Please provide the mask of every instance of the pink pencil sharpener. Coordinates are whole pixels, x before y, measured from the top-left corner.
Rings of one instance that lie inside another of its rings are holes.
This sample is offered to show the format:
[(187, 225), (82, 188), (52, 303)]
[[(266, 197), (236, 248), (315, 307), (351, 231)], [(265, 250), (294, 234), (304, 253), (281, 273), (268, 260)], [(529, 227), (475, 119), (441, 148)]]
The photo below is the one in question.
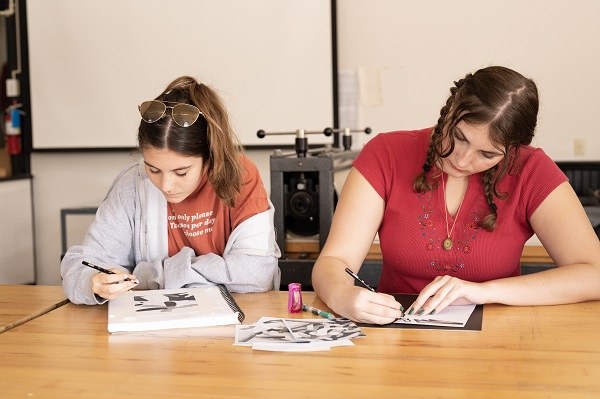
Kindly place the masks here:
[(288, 311), (291, 313), (299, 313), (302, 309), (302, 298), (301, 287), (302, 287), (300, 283), (290, 283), (288, 286), (289, 291), (288, 298)]

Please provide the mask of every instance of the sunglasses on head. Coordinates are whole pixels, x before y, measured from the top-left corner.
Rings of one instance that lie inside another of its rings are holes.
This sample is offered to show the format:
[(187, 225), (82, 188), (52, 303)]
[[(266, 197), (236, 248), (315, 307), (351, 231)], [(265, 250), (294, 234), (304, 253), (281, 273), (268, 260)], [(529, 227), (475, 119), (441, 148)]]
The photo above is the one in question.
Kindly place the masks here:
[(143, 120), (148, 123), (154, 123), (164, 117), (168, 108), (172, 109), (171, 114), (172, 118), (180, 127), (188, 127), (195, 123), (200, 115), (204, 115), (196, 106), (184, 103), (180, 103), (155, 100), (142, 102), (138, 107), (139, 111)]

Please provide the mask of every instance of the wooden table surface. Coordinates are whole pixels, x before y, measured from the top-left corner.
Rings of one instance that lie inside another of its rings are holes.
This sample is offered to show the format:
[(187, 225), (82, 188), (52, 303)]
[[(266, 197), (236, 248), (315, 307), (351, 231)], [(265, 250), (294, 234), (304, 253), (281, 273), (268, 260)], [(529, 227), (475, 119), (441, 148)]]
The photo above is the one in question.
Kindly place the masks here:
[[(511, 307), (499, 305), (485, 305), (482, 332), (365, 328), (366, 337), (353, 340), (355, 346), (334, 348), (326, 352), (294, 353), (263, 352), (233, 345), (234, 326), (109, 335), (107, 331), (107, 306), (88, 306), (68, 304), (0, 335), (0, 397), (13, 398), (264, 398), (404, 398), (425, 397), (450, 398), (598, 398), (600, 391), (600, 302), (541, 307)], [(263, 294), (235, 294), (236, 299), (246, 314), (245, 324), (251, 324), (263, 316), (313, 318), (311, 313), (292, 314), (287, 313), (287, 292), (270, 292)], [(303, 292), (304, 302), (326, 310), (324, 304), (311, 292)]]
[(0, 285), (0, 333), (4, 332), (19, 325), (48, 312), (68, 302), (61, 286), (44, 286), (22, 285)]

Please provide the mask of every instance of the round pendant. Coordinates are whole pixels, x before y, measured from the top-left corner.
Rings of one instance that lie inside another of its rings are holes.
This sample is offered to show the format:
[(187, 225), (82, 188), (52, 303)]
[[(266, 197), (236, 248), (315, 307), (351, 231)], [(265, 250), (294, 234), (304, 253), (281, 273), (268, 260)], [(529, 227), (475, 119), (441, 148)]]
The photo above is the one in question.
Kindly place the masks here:
[(443, 249), (447, 251), (452, 249), (453, 245), (452, 239), (448, 238), (444, 240), (442, 244)]

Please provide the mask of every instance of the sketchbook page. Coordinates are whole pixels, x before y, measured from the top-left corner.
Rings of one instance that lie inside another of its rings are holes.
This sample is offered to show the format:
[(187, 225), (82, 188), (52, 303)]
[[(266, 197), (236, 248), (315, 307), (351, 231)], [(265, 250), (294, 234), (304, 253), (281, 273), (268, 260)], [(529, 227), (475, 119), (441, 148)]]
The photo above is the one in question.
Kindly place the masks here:
[(400, 324), (427, 325), (431, 326), (454, 327), (464, 327), (469, 319), (475, 308), (475, 305), (467, 305), (455, 306), (451, 305), (440, 312), (433, 315), (407, 315), (397, 320), (393, 323)]
[(140, 331), (222, 325), (239, 324), (238, 313), (231, 309), (218, 286), (205, 287), (138, 291), (129, 291), (109, 302), (108, 328), (109, 332)]

